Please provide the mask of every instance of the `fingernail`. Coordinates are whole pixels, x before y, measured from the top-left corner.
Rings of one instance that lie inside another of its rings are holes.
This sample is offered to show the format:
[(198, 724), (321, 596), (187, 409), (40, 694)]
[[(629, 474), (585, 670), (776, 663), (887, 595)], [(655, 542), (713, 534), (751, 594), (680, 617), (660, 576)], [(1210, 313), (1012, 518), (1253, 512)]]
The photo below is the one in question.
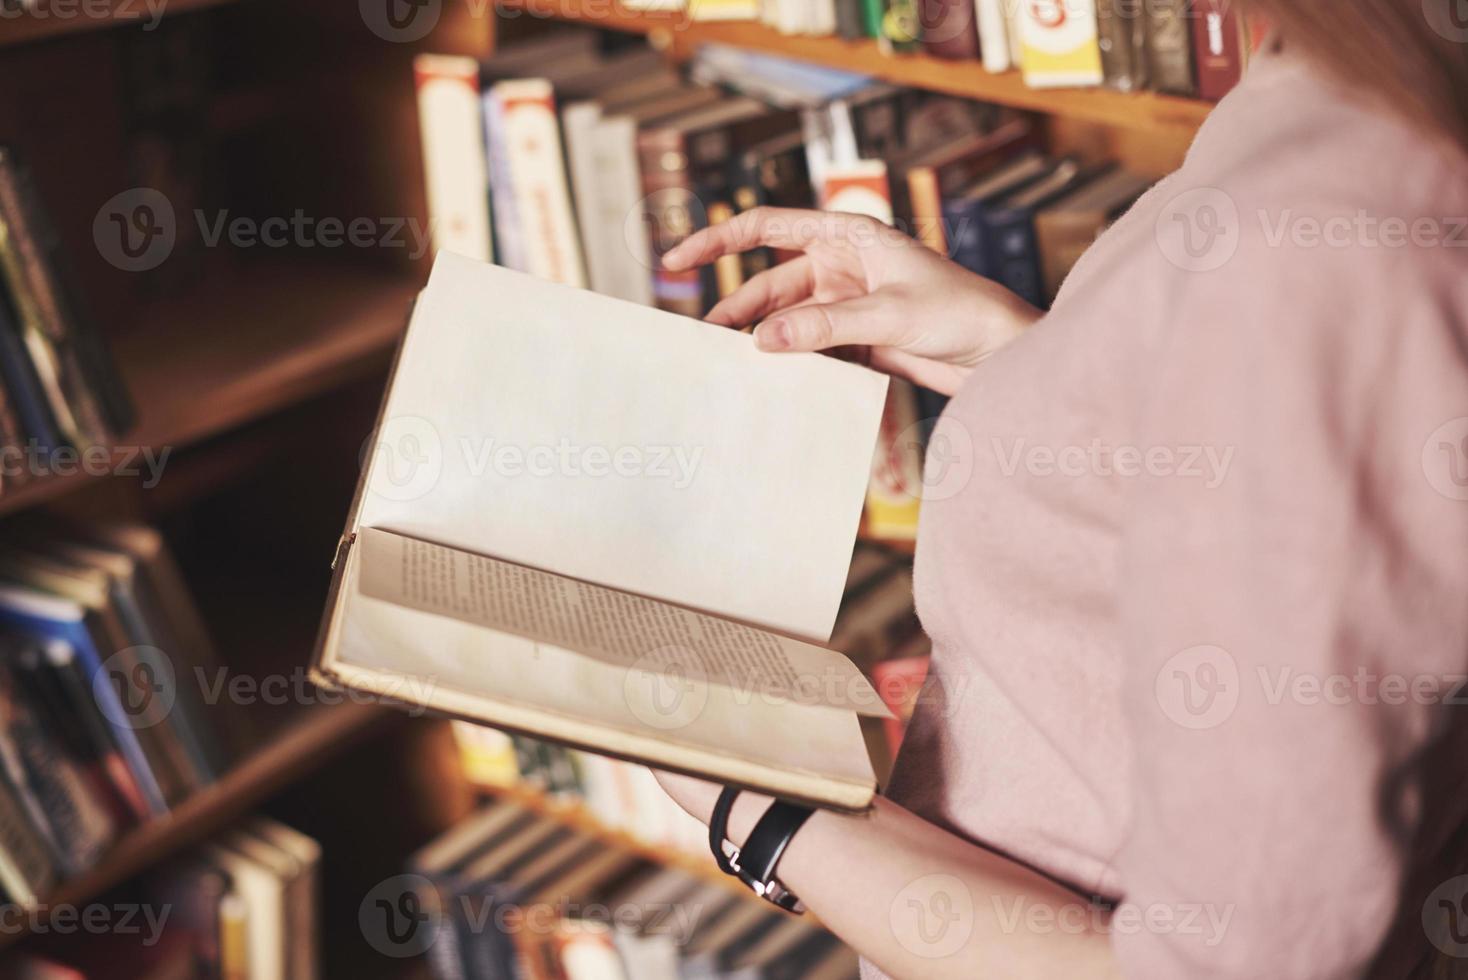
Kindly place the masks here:
[(762, 350), (771, 351), (778, 351), (790, 349), (790, 335), (787, 323), (782, 320), (773, 320), (760, 324), (755, 333), (756, 346)]
[(680, 250), (677, 246), (665, 253), (662, 259), (662, 263), (665, 268), (676, 269), (675, 258), (678, 254)]

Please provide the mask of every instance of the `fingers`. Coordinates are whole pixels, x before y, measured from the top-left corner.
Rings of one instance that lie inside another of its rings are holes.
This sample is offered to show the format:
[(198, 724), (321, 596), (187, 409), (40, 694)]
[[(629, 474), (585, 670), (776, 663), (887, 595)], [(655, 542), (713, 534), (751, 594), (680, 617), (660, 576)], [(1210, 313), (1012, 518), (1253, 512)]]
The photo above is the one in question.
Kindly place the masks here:
[(844, 345), (869, 345), (900, 348), (909, 338), (910, 329), (902, 304), (878, 293), (830, 304), (810, 304), (784, 310), (758, 325), (754, 333), (756, 345), (765, 351), (817, 351)]
[(705, 318), (710, 322), (737, 327), (756, 322), (779, 310), (792, 306), (809, 298), (814, 288), (812, 264), (808, 257), (802, 256), (756, 275), (714, 306)]
[(816, 242), (835, 235), (852, 222), (868, 220), (858, 216), (798, 209), (759, 207), (695, 233), (664, 255), (663, 264), (670, 270), (683, 270), (706, 264), (721, 256), (763, 246), (802, 251)]

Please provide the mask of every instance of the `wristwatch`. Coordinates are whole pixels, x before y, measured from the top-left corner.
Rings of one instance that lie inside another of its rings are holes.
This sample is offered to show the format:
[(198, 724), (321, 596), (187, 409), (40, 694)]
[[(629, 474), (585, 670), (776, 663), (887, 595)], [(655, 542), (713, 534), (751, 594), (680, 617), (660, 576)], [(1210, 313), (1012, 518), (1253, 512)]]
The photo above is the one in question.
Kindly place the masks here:
[(775, 875), (779, 862), (792, 838), (814, 811), (809, 807), (777, 799), (761, 817), (749, 835), (742, 849), (727, 839), (727, 822), (740, 789), (727, 786), (721, 793), (712, 812), (709, 824), (710, 847), (721, 870), (741, 880), (758, 895), (784, 910), (798, 914), (805, 912), (800, 899), (782, 885)]

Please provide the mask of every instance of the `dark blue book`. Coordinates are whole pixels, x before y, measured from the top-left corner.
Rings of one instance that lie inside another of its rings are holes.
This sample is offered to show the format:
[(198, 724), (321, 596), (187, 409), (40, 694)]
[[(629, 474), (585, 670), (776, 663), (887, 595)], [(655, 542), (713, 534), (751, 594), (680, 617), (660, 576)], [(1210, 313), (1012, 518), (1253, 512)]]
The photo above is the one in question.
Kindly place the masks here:
[(152, 811), (157, 814), (166, 813), (169, 807), (140, 741), (132, 716), (110, 678), (104, 672), (103, 661), (87, 623), (86, 610), (79, 604), (14, 585), (0, 583), (0, 624), (34, 636), (64, 641), (74, 650), (87, 678), (110, 733)]
[(1055, 164), (1036, 152), (1031, 152), (997, 169), (942, 203), (944, 226), (949, 245), (949, 257), (968, 270), (987, 277), (992, 277), (986, 245), (987, 239), (986, 210), (996, 201), (1043, 178), (1055, 169)]
[(62, 440), (29, 356), (20, 337), (18, 322), (9, 297), (0, 283), (0, 381), (10, 396), (26, 438), (34, 443), (43, 460), (57, 447), (62, 444)]
[(1039, 211), (1073, 191), (1109, 168), (1088, 168), (1075, 160), (1065, 160), (1043, 179), (996, 202), (986, 213), (986, 244), (991, 277), (1036, 307), (1044, 307), (1046, 296), (1034, 218)]

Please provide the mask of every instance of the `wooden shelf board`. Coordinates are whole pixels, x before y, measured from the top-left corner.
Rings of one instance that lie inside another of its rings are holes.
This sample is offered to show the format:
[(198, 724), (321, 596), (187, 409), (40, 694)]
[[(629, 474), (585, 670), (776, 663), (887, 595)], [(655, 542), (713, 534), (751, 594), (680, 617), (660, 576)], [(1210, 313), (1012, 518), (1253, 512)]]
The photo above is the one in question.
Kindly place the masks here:
[[(382, 724), (401, 715), (379, 706), (345, 703), (338, 706), (303, 709), (303, 717), (243, 759), (220, 780), (179, 805), (171, 813), (135, 828), (119, 841), (99, 866), (62, 884), (43, 900), (40, 911), (23, 919), (27, 924), (45, 921), (50, 909), (73, 905), (81, 905), (165, 857), (207, 837), (290, 782)], [(0, 948), (22, 938), (24, 931), (8, 931), (0, 936)]]
[(701, 43), (716, 42), (866, 74), (903, 86), (921, 88), (1058, 116), (1108, 125), (1184, 136), (1193, 134), (1212, 108), (1213, 103), (1147, 92), (1121, 93), (1106, 89), (1037, 89), (1026, 86), (1019, 72), (988, 73), (978, 61), (952, 61), (920, 53), (885, 55), (874, 41), (783, 34), (755, 22), (690, 22), (685, 12), (643, 12), (629, 10), (616, 3), (594, 5), (590, 14), (551, 0), (500, 0), (502, 16), (530, 16), (571, 21), (594, 27), (649, 34), (656, 45), (670, 48), (675, 55), (686, 56)]
[[(117, 441), (123, 447), (181, 448), (325, 392), (386, 363), (406, 323), (409, 304), (419, 285), (413, 278), (360, 268), (297, 263), (215, 276), (187, 294), (154, 304), (143, 314), (139, 328), (113, 345), (121, 371), (140, 413), (137, 427)], [(87, 475), (45, 476), (0, 495), (0, 514), (30, 506), (82, 485)], [(136, 465), (135, 451), (123, 448), (113, 458)]]
[(147, 25), (154, 22), (154, 16), (168, 16), (222, 5), (234, 0), (89, 0), (85, 4), (75, 0), (41, 0), (35, 11), (11, 14), (0, 19), (0, 48), (71, 34), (134, 25)]

